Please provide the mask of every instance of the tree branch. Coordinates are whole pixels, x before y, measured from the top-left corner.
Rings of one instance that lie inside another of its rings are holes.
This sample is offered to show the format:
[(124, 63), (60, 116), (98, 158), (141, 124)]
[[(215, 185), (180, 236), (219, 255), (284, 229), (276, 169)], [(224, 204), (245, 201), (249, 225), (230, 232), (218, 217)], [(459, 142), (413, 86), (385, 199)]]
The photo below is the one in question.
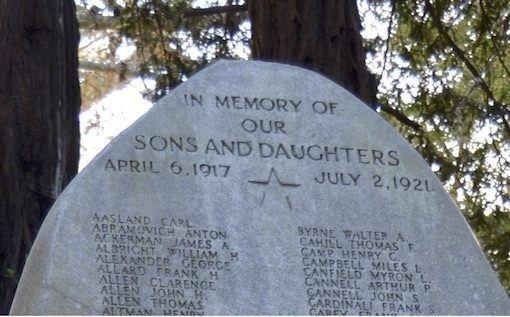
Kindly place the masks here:
[(247, 11), (247, 9), (246, 5), (228, 5), (226, 6), (222, 6), (206, 8), (199, 8), (193, 9), (187, 12), (185, 12), (183, 16), (186, 18), (208, 15), (226, 13), (242, 12)]
[(77, 6), (77, 9), (76, 13), (80, 28), (94, 30), (99, 30), (116, 29), (120, 27), (120, 17), (110, 16), (105, 16), (98, 14), (94, 14), (88, 9), (82, 6)]
[[(508, 76), (510, 77), (510, 71), (507, 67), (502, 57), (502, 55), (504, 52), (499, 46), (492, 32), (489, 32), (489, 36), (493, 45), (495, 49), (495, 52), (499, 61), (501, 64), (507, 75)], [(483, 14), (487, 15), (487, 12), (485, 8), (484, 1), (480, 0), (479, 3)], [(501, 25), (503, 26), (503, 31), (504, 33), (505, 26), (503, 25), (505, 25), (504, 21), (500, 24), (500, 23), (499, 19), (495, 24), (497, 25)]]
[(100, 71), (110, 72), (114, 72), (125, 75), (130, 77), (135, 76), (139, 73), (137, 71), (131, 68), (125, 63), (119, 63), (117, 64), (113, 63), (107, 64), (90, 61), (85, 61), (81, 60), (79, 64), (79, 69), (85, 70)]
[(452, 38), (448, 33), (441, 21), (439, 17), (433, 9), (431, 4), (429, 0), (426, 0), (426, 7), (430, 14), (434, 25), (438, 29), (439, 33), (447, 43), (452, 49), (454, 53), (464, 64), (474, 77), (476, 81), (479, 81), (482, 88), (485, 91), (489, 98), (495, 101), (493, 94), (486, 82), (485, 82), (476, 68), (466, 56), (463, 50), (456, 44)]
[(386, 48), (384, 53), (383, 62), (383, 68), (380, 75), (376, 85), (376, 88), (378, 88), (384, 74), (386, 70), (388, 53), (390, 49), (390, 45), (392, 29), (394, 14), (395, 16), (396, 4), (396, 0), (393, 0), (389, 21), (389, 24), (387, 30)]
[(416, 131), (418, 131), (422, 129), (421, 125), (415, 122), (410, 119), (404, 114), (398, 110), (391, 107), (387, 105), (380, 105), (380, 109), (385, 112), (389, 114), (399, 121), (400, 122)]
[(510, 131), (510, 125), (506, 118), (509, 114), (509, 112), (501, 103), (497, 101), (493, 93), (488, 85), (482, 77), (476, 68), (466, 56), (465, 52), (456, 44), (445, 28), (436, 12), (434, 10), (429, 0), (425, 0), (425, 5), (427, 10), (430, 14), (433, 23), (440, 35), (452, 49), (454, 53), (463, 63), (472, 75), (477, 83), (478, 82), (490, 101), (491, 101), (495, 104), (487, 108), (488, 113), (494, 113), (500, 116), (506, 129)]

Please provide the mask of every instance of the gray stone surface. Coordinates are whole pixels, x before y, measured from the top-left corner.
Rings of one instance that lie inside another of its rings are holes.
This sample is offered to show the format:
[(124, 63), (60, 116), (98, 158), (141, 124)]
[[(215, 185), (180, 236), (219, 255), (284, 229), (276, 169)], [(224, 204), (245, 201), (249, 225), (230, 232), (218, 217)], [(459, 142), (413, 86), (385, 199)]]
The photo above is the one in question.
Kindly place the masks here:
[(222, 61), (208, 67), (177, 88), (107, 146), (70, 185), (57, 201), (45, 221), (26, 265), (12, 309), (12, 314), (331, 314), (510, 314), (509, 300), (459, 211), (420, 155), (377, 114), (342, 88), (318, 74), (295, 67), (263, 62)]

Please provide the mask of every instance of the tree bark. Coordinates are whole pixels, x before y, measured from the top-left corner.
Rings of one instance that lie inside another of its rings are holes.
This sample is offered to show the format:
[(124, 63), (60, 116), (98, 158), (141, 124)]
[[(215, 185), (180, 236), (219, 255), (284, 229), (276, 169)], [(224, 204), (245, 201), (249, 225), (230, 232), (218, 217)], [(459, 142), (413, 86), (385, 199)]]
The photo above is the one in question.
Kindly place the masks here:
[(40, 226), (48, 210), (58, 195), (77, 172), (79, 153), (79, 123), (78, 118), (80, 99), (77, 52), (79, 35), (73, 0), (23, 0), (19, 1), (0, 1), (0, 228), (0, 314), (7, 314), (26, 258)]
[(367, 70), (360, 32), (361, 26), (358, 9), (355, 0), (316, 0), (312, 1), (304, 0), (253, 0), (248, 2), (248, 10), (252, 25), (252, 57), (256, 59), (274, 61), (297, 65), (319, 72), (335, 81), (374, 108), (376, 91), (375, 82)]

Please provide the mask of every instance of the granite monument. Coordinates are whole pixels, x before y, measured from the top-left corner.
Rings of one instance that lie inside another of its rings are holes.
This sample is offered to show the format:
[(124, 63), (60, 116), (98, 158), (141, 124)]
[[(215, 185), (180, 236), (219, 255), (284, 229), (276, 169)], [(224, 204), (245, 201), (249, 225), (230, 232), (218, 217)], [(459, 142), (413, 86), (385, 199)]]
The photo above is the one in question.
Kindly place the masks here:
[(430, 168), (415, 150), (376, 113), (344, 89), (316, 73), (292, 66), (252, 61), (219, 61), (199, 72), (160, 101), (146, 114), (111, 142), (71, 183), (52, 208), (42, 227), (26, 264), (12, 308), (11, 314), (93, 314), (104, 315), (150, 314), (181, 315), (220, 314), (367, 315), (372, 314), (437, 315), (461, 314), (465, 315), (510, 314), (510, 302), (462, 215)]

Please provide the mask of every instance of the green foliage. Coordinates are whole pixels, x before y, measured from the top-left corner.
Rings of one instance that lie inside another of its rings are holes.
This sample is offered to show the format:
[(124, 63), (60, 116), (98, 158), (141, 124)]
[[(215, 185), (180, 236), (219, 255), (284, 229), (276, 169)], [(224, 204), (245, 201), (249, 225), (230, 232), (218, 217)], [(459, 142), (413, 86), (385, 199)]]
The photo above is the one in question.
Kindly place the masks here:
[[(232, 42), (248, 39), (242, 32), (240, 27), (247, 14), (220, 14), (186, 17), (186, 14), (192, 12), (192, 1), (180, 0), (167, 1), (163, 0), (109, 0), (104, 2), (104, 7), (100, 9), (103, 14), (108, 14), (112, 13), (118, 17), (115, 27), (116, 32), (107, 31), (110, 43), (119, 44), (111, 47), (113, 55), (123, 42), (135, 47), (135, 51), (131, 58), (134, 62), (137, 74), (155, 81), (155, 88), (147, 93), (154, 99), (158, 99), (167, 94), (169, 90), (190, 76), (196, 69), (214, 59), (221, 58), (237, 57), (232, 50)], [(218, 2), (213, 2), (209, 5), (218, 6)], [(236, 4), (233, 0), (229, 4)], [(86, 0), (83, 5), (87, 6)]]
[[(374, 51), (388, 50), (385, 71), (379, 87), (379, 101), (401, 111), (421, 126), (416, 132), (393, 118), (388, 117), (434, 167), (438, 168), (436, 173), (447, 186), (474, 230), (493, 265), (497, 269), (506, 288), (510, 290), (510, 215), (509, 184), (510, 172), (509, 111), (510, 97), (508, 93), (510, 60), (509, 35), (510, 6), (508, 1), (397, 1), (393, 3), (391, 34), (388, 47), (379, 43), (372, 44)], [(402, 82), (415, 83), (410, 87), (403, 87)], [(371, 10), (377, 10), (376, 4), (372, 3)], [(398, 76), (387, 76), (394, 72)]]
[[(493, 265), (497, 269), (506, 288), (510, 290), (510, 209), (509, 184), (510, 174), (509, 110), (510, 98), (509, 86), (510, 70), (510, 6), (507, 0), (491, 0), (463, 1), (459, 0), (391, 1), (362, 0), (359, 7), (368, 7), (361, 18), (371, 13), (389, 30), (389, 40), (381, 36), (365, 39), (369, 58), (380, 61), (371, 69), (380, 77), (378, 99), (382, 107), (391, 107), (418, 124), (419, 128), (412, 127), (393, 115), (383, 114), (406, 137), (431, 165), (440, 179), (444, 182), (474, 230)], [(246, 48), (250, 40), (246, 12), (215, 14), (186, 17), (192, 10), (192, 2), (183, 0), (104, 0), (104, 7), (99, 9), (99, 14), (117, 16), (116, 26), (104, 28), (113, 55), (122, 42), (134, 46), (135, 50), (129, 60), (136, 67), (136, 73), (155, 80), (155, 88), (150, 95), (158, 99), (205, 63), (220, 57), (240, 57), (238, 47)], [(85, 35), (99, 30), (93, 27), (83, 30)], [(231, 0), (220, 5), (241, 4)], [(218, 2), (210, 1), (209, 6), (218, 6)]]

